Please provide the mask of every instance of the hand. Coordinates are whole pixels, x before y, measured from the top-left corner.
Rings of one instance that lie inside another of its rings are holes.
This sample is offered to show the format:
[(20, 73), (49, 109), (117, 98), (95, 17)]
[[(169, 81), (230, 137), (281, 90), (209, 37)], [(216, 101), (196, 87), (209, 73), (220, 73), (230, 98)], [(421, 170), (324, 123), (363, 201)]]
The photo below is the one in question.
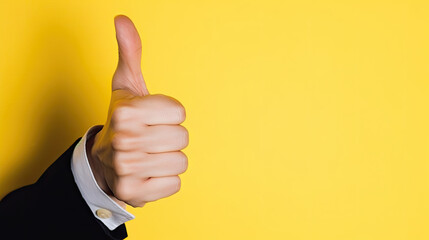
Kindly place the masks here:
[(97, 133), (94, 139), (88, 140), (90, 164), (98, 184), (110, 196), (124, 208), (125, 203), (134, 207), (142, 207), (145, 203), (169, 196), (179, 191), (181, 184), (179, 175), (187, 169), (187, 157), (182, 151), (188, 144), (188, 132), (185, 127), (180, 125), (185, 119), (185, 110), (182, 104), (171, 97), (159, 94), (149, 95), (141, 70), (141, 43), (139, 35), (132, 21), (127, 16), (116, 16), (115, 21), (116, 35), (119, 51), (119, 62), (112, 81), (112, 95), (107, 120), (101, 131)]

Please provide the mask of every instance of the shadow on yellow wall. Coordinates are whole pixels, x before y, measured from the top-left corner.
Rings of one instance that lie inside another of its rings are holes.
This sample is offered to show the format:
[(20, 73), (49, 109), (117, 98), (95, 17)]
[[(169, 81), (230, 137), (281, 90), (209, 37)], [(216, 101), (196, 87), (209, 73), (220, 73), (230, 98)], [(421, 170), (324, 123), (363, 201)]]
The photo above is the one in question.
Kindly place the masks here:
[[(25, 40), (26, 55), (21, 55), (22, 62), (13, 61), (9, 63), (13, 69), (21, 69), (25, 70), (16, 77), (12, 92), (6, 100), (19, 107), (12, 110), (18, 113), (19, 119), (11, 118), (11, 131), (20, 135), (31, 144), (23, 144), (15, 159), (7, 159), (7, 161), (13, 161), (21, 163), (5, 174), (1, 174), (0, 185), (0, 199), (13, 189), (32, 183), (37, 180), (47, 167), (79, 137), (83, 134), (88, 125), (88, 119), (91, 119), (90, 104), (82, 104), (89, 94), (81, 83), (90, 82), (90, 77), (85, 72), (82, 62), (80, 44), (77, 32), (73, 32), (69, 27), (56, 22), (56, 18), (48, 19), (35, 30), (36, 34)], [(21, 129), (19, 125), (27, 122), (31, 129)], [(35, 134), (21, 135), (27, 131)], [(29, 96), (19, 92), (30, 92)], [(25, 116), (31, 119), (20, 119)], [(19, 103), (14, 102), (16, 99)]]

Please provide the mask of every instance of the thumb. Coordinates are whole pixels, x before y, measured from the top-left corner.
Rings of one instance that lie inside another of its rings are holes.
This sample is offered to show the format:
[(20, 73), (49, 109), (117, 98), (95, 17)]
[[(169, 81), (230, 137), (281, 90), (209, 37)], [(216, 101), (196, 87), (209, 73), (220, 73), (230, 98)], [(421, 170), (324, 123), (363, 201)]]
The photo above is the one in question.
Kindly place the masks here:
[(123, 15), (115, 16), (114, 22), (115, 24), (117, 43), (118, 41), (119, 58), (117, 68), (114, 74), (112, 82), (112, 91), (119, 90), (129, 90), (133, 95), (140, 96), (149, 95), (141, 70), (141, 54), (142, 47), (140, 38), (138, 32), (133, 23), (129, 18)]

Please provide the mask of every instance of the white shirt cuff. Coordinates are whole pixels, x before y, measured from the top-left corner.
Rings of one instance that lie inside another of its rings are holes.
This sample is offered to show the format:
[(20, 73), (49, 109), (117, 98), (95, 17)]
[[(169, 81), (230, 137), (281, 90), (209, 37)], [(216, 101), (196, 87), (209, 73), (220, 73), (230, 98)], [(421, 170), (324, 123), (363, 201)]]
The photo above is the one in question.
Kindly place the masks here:
[(76, 146), (74, 150), (71, 163), (71, 167), (75, 181), (84, 199), (90, 208), (95, 218), (99, 219), (106, 226), (111, 230), (113, 230), (124, 223), (135, 218), (133, 215), (120, 206), (109, 197), (98, 185), (91, 170), (87, 156), (86, 149), (86, 140), (91, 136), (99, 131), (102, 125), (94, 125), (88, 130)]

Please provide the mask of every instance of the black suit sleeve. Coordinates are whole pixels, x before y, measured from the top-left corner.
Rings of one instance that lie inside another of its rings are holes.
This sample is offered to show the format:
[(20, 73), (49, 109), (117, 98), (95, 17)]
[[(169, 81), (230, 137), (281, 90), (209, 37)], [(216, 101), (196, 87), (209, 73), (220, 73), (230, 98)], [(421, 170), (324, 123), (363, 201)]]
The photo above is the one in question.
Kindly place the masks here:
[(46, 170), (36, 183), (18, 189), (10, 193), (1, 200), (0, 205), (0, 239), (96, 239), (123, 239), (127, 237), (126, 229), (124, 224), (111, 231), (100, 221), (95, 217), (81, 195), (79, 190), (75, 182), (71, 169), (71, 160), (74, 148), (81, 138), (79, 138)]

